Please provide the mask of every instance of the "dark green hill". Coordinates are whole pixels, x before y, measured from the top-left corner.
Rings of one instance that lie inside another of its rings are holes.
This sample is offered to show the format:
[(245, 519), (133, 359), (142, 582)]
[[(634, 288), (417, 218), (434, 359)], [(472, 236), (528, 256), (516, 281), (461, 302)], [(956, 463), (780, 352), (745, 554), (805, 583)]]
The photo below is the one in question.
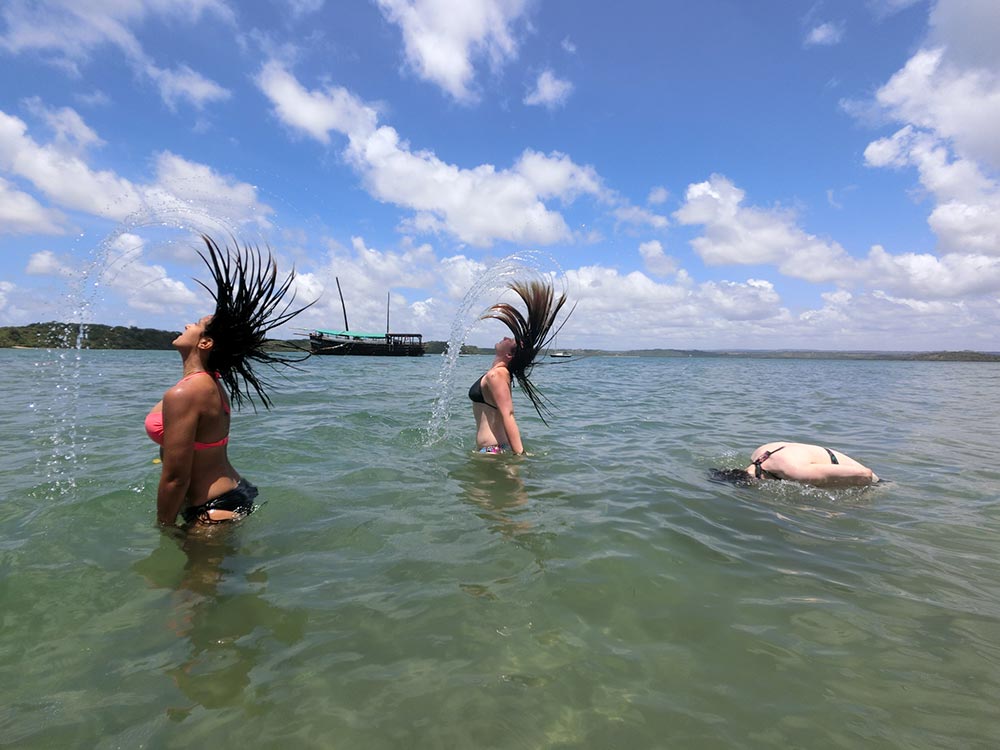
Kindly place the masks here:
[[(171, 349), (171, 343), (178, 333), (154, 329), (93, 324), (86, 324), (80, 344), (85, 349), (152, 349), (156, 350)], [(67, 348), (76, 347), (81, 335), (81, 326), (77, 324), (66, 324), (54, 322), (12, 327), (0, 327), (0, 347)]]
[[(75, 348), (79, 338), (82, 349), (165, 350), (170, 350), (178, 332), (144, 328), (85, 324), (81, 340), (81, 325), (53, 322), (18, 326), (0, 327), (0, 348), (24, 347), (35, 348)], [(309, 350), (309, 339), (285, 341), (272, 341), (269, 348)], [(446, 342), (427, 341), (427, 354), (442, 353), (446, 347)]]

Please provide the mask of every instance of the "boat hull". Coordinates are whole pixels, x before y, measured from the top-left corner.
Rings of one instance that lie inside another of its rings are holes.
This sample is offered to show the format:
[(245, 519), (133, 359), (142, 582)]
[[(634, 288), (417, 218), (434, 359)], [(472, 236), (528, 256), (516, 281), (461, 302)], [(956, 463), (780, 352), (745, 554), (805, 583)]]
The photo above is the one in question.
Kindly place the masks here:
[(391, 334), (385, 338), (365, 340), (359, 339), (317, 335), (313, 334), (310, 338), (311, 353), (318, 355), (349, 356), (379, 356), (410, 357), (423, 356), (425, 352), (425, 346), (422, 341), (411, 336), (397, 337)]

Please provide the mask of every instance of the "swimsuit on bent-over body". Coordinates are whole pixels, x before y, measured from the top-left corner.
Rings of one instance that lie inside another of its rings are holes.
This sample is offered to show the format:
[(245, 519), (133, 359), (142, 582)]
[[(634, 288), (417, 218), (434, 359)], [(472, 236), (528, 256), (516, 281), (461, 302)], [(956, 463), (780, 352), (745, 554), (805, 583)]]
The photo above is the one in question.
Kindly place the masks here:
[[(754, 471), (754, 476), (758, 479), (763, 478), (763, 475), (768, 474), (774, 479), (779, 479), (781, 478), (762, 468), (762, 465), (769, 457), (787, 446), (783, 445), (771, 451), (765, 451), (757, 460), (753, 461)], [(824, 447), (823, 449), (828, 453), (832, 464), (839, 465), (839, 461), (831, 449)]]

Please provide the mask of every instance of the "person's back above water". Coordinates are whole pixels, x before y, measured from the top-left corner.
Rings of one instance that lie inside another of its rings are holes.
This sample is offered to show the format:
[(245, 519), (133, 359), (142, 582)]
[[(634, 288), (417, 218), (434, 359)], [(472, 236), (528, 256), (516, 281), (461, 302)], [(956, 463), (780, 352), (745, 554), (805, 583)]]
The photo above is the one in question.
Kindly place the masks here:
[(750, 483), (755, 480), (778, 479), (825, 487), (865, 486), (879, 481), (878, 476), (869, 468), (843, 453), (818, 445), (780, 441), (774, 441), (757, 447), (751, 454), (751, 464), (744, 469), (713, 470), (713, 478), (739, 483)]

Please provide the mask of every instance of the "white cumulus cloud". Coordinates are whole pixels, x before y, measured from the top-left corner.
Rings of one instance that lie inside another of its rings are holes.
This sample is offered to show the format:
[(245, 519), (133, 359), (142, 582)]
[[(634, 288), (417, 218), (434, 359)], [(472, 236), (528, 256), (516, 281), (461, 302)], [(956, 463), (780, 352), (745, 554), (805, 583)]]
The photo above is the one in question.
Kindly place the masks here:
[(660, 205), (666, 202), (670, 195), (668, 190), (662, 186), (656, 186), (651, 189), (646, 201), (652, 205)]
[(342, 88), (307, 91), (281, 64), (274, 60), (266, 65), (257, 82), (273, 104), (275, 115), (289, 127), (326, 144), (332, 131), (348, 137), (345, 159), (360, 174), (371, 196), (414, 211), (404, 225), (416, 232), (447, 232), (475, 246), (489, 246), (498, 241), (546, 244), (567, 239), (571, 234), (561, 214), (549, 208), (544, 201), (554, 199), (569, 202), (584, 194), (604, 198), (605, 190), (594, 168), (575, 164), (566, 154), (525, 151), (514, 165), (505, 169), (486, 163), (468, 169), (444, 162), (429, 150), (414, 150), (391, 126), (378, 126), (376, 111)]
[(20, 119), (0, 111), (0, 169), (30, 182), (51, 200), (64, 208), (79, 210), (94, 215), (121, 219), (138, 210), (142, 204), (137, 189), (132, 183), (107, 170), (92, 170), (81, 156), (63, 151), (58, 144), (40, 144), (28, 134), (27, 125)]
[(964, 252), (1000, 256), (1000, 183), (985, 174), (977, 163), (969, 159), (953, 158), (946, 143), (933, 134), (907, 125), (889, 137), (876, 140), (869, 144), (864, 153), (866, 163), (871, 166), (899, 168), (914, 167), (924, 188), (933, 196), (936, 204), (928, 218), (928, 223), (937, 236), (942, 250), (949, 252)]
[(925, 253), (906, 253), (891, 255), (880, 246), (876, 246), (871, 249), (865, 263), (870, 286), (880, 287), (911, 298), (932, 299), (957, 299), (978, 295), (1000, 292), (1000, 258), (981, 255), (959, 254), (947, 254), (940, 257)]
[(342, 87), (329, 87), (322, 91), (308, 91), (277, 61), (272, 60), (265, 64), (257, 77), (258, 86), (271, 102), (280, 121), (295, 130), (301, 131), (324, 144), (329, 143), (329, 132), (333, 131), (346, 135), (350, 138), (364, 139), (374, 132), (377, 122), (377, 112)]
[(51, 250), (44, 250), (32, 254), (24, 271), (29, 275), (48, 276), (56, 276), (66, 278), (70, 278), (77, 275), (72, 266), (62, 261)]
[(667, 217), (639, 207), (627, 205), (623, 205), (614, 210), (614, 214), (617, 220), (623, 223), (635, 226), (648, 226), (655, 229), (665, 229), (670, 225)]
[[(205, 305), (204, 295), (198, 295), (182, 281), (171, 278), (163, 265), (144, 263), (144, 242), (141, 237), (128, 233), (123, 233), (114, 238), (107, 250), (108, 255), (112, 260), (101, 268), (100, 280), (103, 286), (122, 295), (130, 308), (144, 312), (158, 314), (166, 312), (178, 313), (192, 309), (197, 305)], [(210, 309), (201, 314), (209, 314)]]
[(656, 240), (641, 243), (639, 247), (639, 253), (647, 270), (652, 274), (656, 276), (667, 276), (673, 273), (677, 270), (677, 262), (672, 258), (665, 254), (661, 243)]
[(996, 124), (1000, 119), (1000, 71), (996, 68), (972, 68), (959, 66), (950, 60), (944, 48), (919, 50), (876, 94), (877, 101), (898, 121), (916, 126), (952, 143), (959, 156), (991, 164), (994, 168), (1000, 168), (1000, 140), (997, 136)]
[(93, 129), (89, 127), (80, 115), (74, 109), (67, 107), (56, 109), (47, 107), (39, 97), (31, 97), (24, 102), (26, 108), (34, 115), (43, 121), (55, 135), (54, 143), (62, 152), (82, 153), (93, 147), (100, 147), (105, 143)]
[(32, 196), (18, 189), (4, 178), (0, 177), (0, 234), (38, 234), (53, 235), (65, 233), (64, 217), (60, 212), (43, 206)]
[(181, 65), (174, 69), (162, 69), (148, 62), (142, 69), (158, 87), (161, 97), (170, 109), (174, 110), (179, 102), (186, 101), (200, 110), (212, 102), (228, 100), (232, 93), (227, 89), (190, 68), (186, 65)]
[(0, 49), (12, 54), (31, 53), (41, 55), (73, 75), (80, 77), (91, 56), (102, 47), (109, 46), (118, 48), (136, 73), (154, 82), (168, 106), (172, 107), (182, 98), (199, 108), (209, 102), (227, 98), (230, 92), (184, 65), (172, 70), (161, 69), (150, 60), (133, 30), (155, 16), (193, 25), (209, 14), (229, 23), (234, 21), (233, 12), (224, 0), (118, 0), (114, 2), (75, 2), (67, 0), (9, 0), (0, 6), (0, 15), (5, 27), (0, 36)]
[[(89, 215), (119, 221), (141, 217), (169, 217), (190, 223), (198, 230), (232, 232), (238, 226), (249, 223), (267, 227), (267, 217), (273, 210), (258, 200), (255, 187), (218, 173), (211, 168), (165, 152), (155, 156), (156, 176), (149, 184), (138, 184), (121, 177), (109, 170), (96, 170), (90, 167), (85, 154), (58, 134), (51, 143), (41, 143), (30, 135), (25, 122), (0, 110), (0, 170), (27, 182), (54, 206), (39, 213), (39, 208), (21, 198), (22, 216), (33, 216), (37, 227), (40, 214), (48, 217), (51, 233), (62, 232), (53, 222), (58, 218), (57, 209), (80, 211)], [(66, 110), (59, 112), (63, 121), (73, 121), (78, 132), (87, 132), (86, 124), (66, 116)]]
[(528, 0), (376, 0), (387, 20), (399, 26), (402, 32), (407, 63), (418, 76), (437, 85), (457, 101), (467, 103), (476, 100), (473, 85), (476, 61), (484, 58), (494, 69), (516, 56), (518, 44), (514, 32), (514, 26), (526, 10)]
[(939, 257), (914, 252), (892, 257), (879, 247), (873, 248), (867, 263), (872, 273), (897, 294), (944, 298), (997, 292), (998, 286), (996, 259), (1000, 257), (1000, 140), (996, 124), (1000, 119), (1000, 50), (995, 42), (995, 29), (1000, 21), (1000, 6), (991, 0), (938, 0), (931, 10), (929, 39), (876, 93), (875, 102), (885, 117), (898, 125), (894, 134), (873, 140), (863, 152), (867, 166), (915, 171), (924, 195), (934, 202), (927, 220), (938, 241)]
[(844, 31), (844, 27), (842, 23), (825, 22), (810, 29), (805, 38), (804, 42), (805, 46), (832, 46), (837, 44), (843, 39)]
[(551, 110), (563, 105), (573, 91), (573, 83), (559, 78), (550, 70), (545, 70), (540, 74), (533, 87), (525, 97), (524, 103), (528, 105), (543, 106)]
[(794, 215), (787, 211), (744, 206), (745, 193), (722, 175), (712, 175), (708, 181), (690, 185), (686, 191), (685, 202), (674, 215), (682, 225), (703, 225), (704, 233), (690, 244), (708, 265), (743, 264), (773, 264), (785, 275), (814, 282), (850, 280), (856, 276), (856, 265), (850, 255), (836, 242), (822, 240), (801, 230), (796, 224)]

